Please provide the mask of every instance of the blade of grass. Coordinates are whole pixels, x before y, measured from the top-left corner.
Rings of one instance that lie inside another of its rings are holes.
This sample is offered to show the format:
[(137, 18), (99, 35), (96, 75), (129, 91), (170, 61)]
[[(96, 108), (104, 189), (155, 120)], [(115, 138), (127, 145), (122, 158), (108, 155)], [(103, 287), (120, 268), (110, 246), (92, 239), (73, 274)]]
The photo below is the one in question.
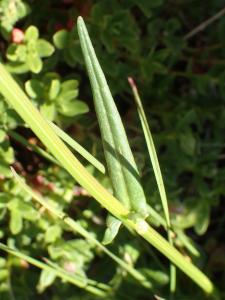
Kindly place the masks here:
[(48, 121), (50, 125), (58, 136), (65, 142), (73, 149), (77, 152), (89, 162), (97, 169), (102, 173), (104, 174), (105, 173), (105, 169), (104, 165), (100, 162), (94, 157), (84, 148), (77, 142), (73, 139), (66, 133), (55, 124), (53, 122), (49, 121)]
[(106, 296), (106, 292), (100, 289), (104, 287), (104, 290), (110, 290), (109, 286), (105, 284), (96, 282), (87, 278), (82, 278), (81, 276), (75, 275), (71, 275), (61, 268), (56, 269), (49, 265), (31, 257), (19, 251), (20, 250), (13, 249), (2, 243), (0, 243), (0, 249), (10, 254), (22, 259), (35, 266), (43, 270), (45, 270), (53, 272), (60, 278), (77, 286), (78, 287), (83, 289), (93, 294), (101, 297), (105, 297)]
[(73, 232), (78, 233), (91, 243), (98, 247), (105, 253), (110, 257), (133, 277), (137, 280), (144, 286), (147, 288), (151, 288), (152, 286), (150, 282), (146, 279), (144, 275), (143, 275), (134, 268), (125, 262), (110, 251), (104, 246), (96, 239), (86, 230), (78, 223), (70, 218), (68, 215), (60, 211), (49, 204), (46, 199), (44, 199), (41, 195), (34, 192), (22, 179), (16, 172), (12, 167), (11, 169), (13, 174), (15, 178), (22, 188), (35, 200), (53, 215), (55, 216), (63, 222), (72, 229)]
[(192, 264), (184, 259), (183, 255), (169, 244), (165, 239), (144, 221), (135, 222), (134, 220), (129, 218), (129, 210), (119, 201), (106, 190), (85, 168), (76, 158), (55, 133), (47, 122), (43, 118), (37, 109), (36, 109), (23, 91), (6, 69), (2, 63), (0, 63), (0, 91), (7, 101), (17, 112), (39, 138), (46, 147), (59, 161), (64, 167), (74, 178), (82, 186), (104, 207), (113, 215), (119, 219), (129, 228), (136, 231), (141, 236), (169, 259), (204, 290), (205, 292), (210, 294), (214, 292), (214, 287), (211, 281), (197, 268)]
[[(151, 133), (150, 129), (141, 100), (138, 90), (133, 78), (128, 77), (128, 81), (131, 87), (137, 107), (138, 113), (141, 123), (145, 138), (150, 158), (153, 167), (154, 173), (158, 187), (159, 192), (165, 217), (166, 221), (168, 238), (170, 244), (173, 246), (173, 241), (171, 229), (171, 225), (169, 213), (168, 202), (165, 188), (160, 167), (156, 151)], [(170, 293), (174, 293), (176, 289), (176, 268), (172, 263), (170, 266)]]
[(186, 249), (193, 255), (197, 257), (200, 257), (200, 253), (198, 249), (197, 249), (193, 243), (183, 231), (178, 229), (178, 230), (175, 231), (176, 234), (179, 239), (183, 244)]
[(165, 188), (163, 181), (162, 175), (158, 159), (153, 140), (151, 133), (146, 116), (144, 110), (136, 85), (134, 81), (130, 76), (128, 80), (132, 89), (135, 101), (136, 102), (139, 116), (142, 126), (147, 146), (150, 157), (154, 172), (158, 187), (161, 199), (164, 212), (166, 221), (168, 228), (172, 227), (171, 226), (169, 214), (168, 203)]

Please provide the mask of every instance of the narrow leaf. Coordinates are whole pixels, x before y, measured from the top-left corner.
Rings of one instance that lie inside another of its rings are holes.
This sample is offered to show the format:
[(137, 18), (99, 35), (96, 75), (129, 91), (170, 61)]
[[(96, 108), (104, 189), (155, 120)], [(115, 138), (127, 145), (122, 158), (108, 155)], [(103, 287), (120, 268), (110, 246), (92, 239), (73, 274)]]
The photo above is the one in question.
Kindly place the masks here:
[[(78, 32), (83, 53), (89, 77), (91, 83), (95, 107), (100, 128), (105, 156), (114, 194), (128, 209), (140, 215), (145, 218), (147, 215), (146, 201), (143, 189), (140, 182), (140, 176), (132, 153), (128, 141), (122, 122), (121, 118), (117, 109), (109, 88), (103, 72), (97, 58), (90, 39), (85, 25), (82, 18), (78, 18)], [(117, 232), (120, 225), (119, 221), (108, 221), (107, 224), (115, 227), (107, 231), (107, 240), (105, 236), (104, 242), (108, 242), (112, 240)], [(112, 234), (111, 238), (108, 234)]]
[(94, 157), (84, 148), (77, 142), (73, 139), (66, 133), (55, 124), (53, 122), (49, 121), (49, 123), (52, 128), (59, 137), (70, 146), (70, 147), (76, 151), (81, 155), (96, 168), (101, 172), (104, 174), (105, 173), (105, 169), (104, 165), (100, 162)]
[[(168, 202), (165, 189), (161, 171), (158, 159), (153, 140), (151, 133), (142, 103), (139, 95), (138, 90), (134, 81), (130, 76), (128, 80), (132, 89), (137, 106), (139, 116), (142, 126), (147, 146), (150, 158), (153, 168), (156, 180), (158, 187), (166, 221), (169, 244), (173, 245), (173, 241), (172, 236), (170, 219), (169, 214)], [(173, 294), (176, 288), (176, 270), (175, 268), (171, 263), (170, 268), (170, 290)]]
[(150, 157), (154, 172), (158, 187), (161, 199), (164, 212), (167, 224), (167, 225), (170, 229), (170, 219), (169, 214), (168, 203), (164, 185), (160, 167), (158, 159), (153, 140), (150, 129), (148, 123), (140, 97), (135, 83), (133, 79), (129, 77), (128, 80), (132, 89), (137, 106), (139, 117), (140, 118), (144, 134)]

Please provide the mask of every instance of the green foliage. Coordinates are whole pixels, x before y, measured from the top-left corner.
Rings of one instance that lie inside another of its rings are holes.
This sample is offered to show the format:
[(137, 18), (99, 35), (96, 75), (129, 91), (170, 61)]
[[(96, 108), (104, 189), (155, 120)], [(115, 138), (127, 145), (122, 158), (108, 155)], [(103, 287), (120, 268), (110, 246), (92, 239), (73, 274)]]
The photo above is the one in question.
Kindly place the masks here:
[(75, 67), (82, 59), (81, 51), (77, 36), (77, 32), (75, 28), (70, 33), (67, 29), (63, 29), (57, 32), (53, 35), (53, 40), (56, 48), (60, 50), (60, 57), (62, 54), (63, 61), (71, 67)]
[(5, 34), (10, 32), (17, 21), (25, 17), (30, 11), (29, 5), (24, 1), (20, 0), (3, 0), (1, 1), (0, 10), (0, 27), (2, 34)]
[[(223, 17), (187, 41), (183, 37), (196, 26), (223, 8), (223, 0), (201, 2), (179, 1), (115, 0), (71, 1), (70, 5), (61, 1), (56, 1), (2, 0), (0, 4), (0, 61), (4, 63), (44, 116), (57, 123), (97, 158), (104, 163), (104, 155), (96, 124), (96, 118), (92, 112), (91, 93), (84, 66), (76, 26), (66, 25), (80, 15), (84, 17), (98, 57), (121, 115), (142, 181), (147, 201), (156, 214), (156, 218), (150, 215), (147, 219), (154, 227), (165, 225), (160, 197), (149, 160), (132, 95), (126, 78), (131, 75), (137, 83), (147, 118), (149, 121), (166, 188), (172, 227), (176, 235), (173, 239), (175, 246), (190, 259), (206, 271), (218, 284), (220, 298), (225, 299), (223, 283), (225, 279), (225, 266), (222, 243), (224, 234), (223, 200), (225, 193), (223, 184), (224, 172), (224, 41), (225, 22)], [(50, 256), (49, 247), (55, 247), (80, 238), (76, 235), (72, 238), (69, 228), (56, 221), (38, 205), (34, 206), (13, 179), (9, 167), (12, 163), (17, 171), (25, 177), (29, 185), (40, 193), (56, 207), (67, 212), (92, 234), (102, 240), (105, 228), (105, 215), (101, 208), (94, 204), (89, 194), (77, 185), (65, 171), (54, 161), (37, 152), (30, 145), (46, 150), (11, 107), (0, 97), (0, 240), (12, 247), (16, 247), (33, 258), (49, 257), (52, 263), (63, 268), (65, 262), (62, 258), (54, 259)], [(122, 229), (121, 233), (110, 247), (116, 254), (120, 255), (149, 278), (152, 284), (152, 293), (135, 283), (131, 276), (108, 259), (98, 247), (89, 249), (93, 258), (82, 265), (81, 270), (100, 280), (112, 279), (114, 294), (106, 299), (142, 299), (157, 296), (168, 299), (168, 267), (160, 263), (161, 257)], [(1, 253), (0, 268), (0, 298), (8, 300), (12, 298), (21, 299), (35, 298), (61, 300), (94, 299), (73, 286), (63, 284), (49, 271), (40, 271), (30, 267), (28, 271), (23, 260)], [(195, 288), (179, 272), (176, 299), (205, 299), (204, 295)], [(87, 168), (109, 191), (113, 191), (109, 178), (94, 169), (89, 163), (85, 162)], [(12, 34), (14, 28), (19, 28), (27, 37), (20, 43), (13, 43)], [(23, 144), (13, 138), (12, 132), (20, 134), (28, 142)], [(63, 84), (72, 80), (72, 86), (62, 91)], [(129, 246), (136, 251), (136, 259), (132, 257)], [(87, 103), (91, 112), (83, 114), (88, 111)], [(78, 257), (83, 262), (85, 257)]]
[[(11, 72), (15, 71), (17, 73), (25, 73), (29, 70), (34, 73), (38, 73), (42, 70), (43, 66), (42, 58), (48, 57), (52, 55), (54, 51), (54, 47), (47, 41), (39, 38), (39, 30), (34, 26), (29, 26), (25, 32), (23, 44), (17, 44), (13, 43), (8, 47), (6, 55), (8, 59), (11, 63), (9, 65)], [(13, 69), (15, 65), (15, 70)]]
[(61, 116), (67, 117), (71, 117), (88, 112), (88, 107), (83, 101), (77, 100), (78, 94), (78, 80), (70, 80), (62, 81), (57, 73), (46, 73), (42, 79), (33, 79), (29, 80), (25, 83), (25, 87), (26, 91), (30, 98), (34, 99), (39, 107), (42, 114), (45, 118), (51, 121), (59, 121)]

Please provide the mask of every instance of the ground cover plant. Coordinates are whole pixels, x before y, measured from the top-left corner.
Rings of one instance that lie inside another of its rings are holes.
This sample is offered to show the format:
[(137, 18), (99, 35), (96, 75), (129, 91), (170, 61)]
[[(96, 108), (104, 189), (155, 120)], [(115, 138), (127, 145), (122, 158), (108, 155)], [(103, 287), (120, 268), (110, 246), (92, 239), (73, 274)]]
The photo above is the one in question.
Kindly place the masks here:
[[(43, 2), (2, 0), (0, 4), (1, 52), (0, 85), (1, 92), (0, 165), (1, 182), (0, 186), (1, 250), (0, 291), (1, 299), (87, 299), (91, 298), (124, 299), (188, 299), (192, 297), (196, 299), (224, 298), (224, 246), (222, 242), (224, 221), (222, 206), (224, 194), (223, 181), (223, 131), (224, 125), (223, 41), (224, 23), (222, 1), (207, 2), (203, 5), (198, 1), (182, 2), (174, 1), (172, 6), (162, 1), (74, 1)], [(76, 25), (78, 14), (84, 17), (99, 61), (109, 83), (110, 91), (105, 83), (82, 20)], [(79, 163), (57, 135), (74, 150)], [(85, 67), (86, 62), (92, 87), (91, 91)], [(98, 121), (95, 115), (92, 99), (93, 92)], [(104, 207), (117, 218), (107, 216)], [(119, 114), (111, 97), (110, 90), (114, 97)], [(120, 114), (126, 131), (121, 127)], [(167, 256), (178, 268), (168, 262)], [(138, 93), (142, 95), (142, 104)], [(59, 127), (70, 135), (65, 134)]]

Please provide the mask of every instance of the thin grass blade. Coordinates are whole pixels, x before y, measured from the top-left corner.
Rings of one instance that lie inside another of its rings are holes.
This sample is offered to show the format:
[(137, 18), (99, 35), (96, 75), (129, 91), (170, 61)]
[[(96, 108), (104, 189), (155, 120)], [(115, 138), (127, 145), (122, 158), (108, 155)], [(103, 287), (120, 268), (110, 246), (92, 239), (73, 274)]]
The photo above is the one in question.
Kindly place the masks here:
[[(157, 155), (152, 136), (150, 129), (144, 109), (139, 94), (137, 87), (133, 79), (129, 76), (128, 81), (131, 87), (137, 107), (138, 113), (142, 126), (150, 158), (153, 167), (154, 173), (158, 187), (159, 192), (165, 217), (169, 243), (173, 246), (173, 241), (171, 229), (171, 225), (169, 213), (168, 202), (165, 188), (160, 167)], [(170, 293), (174, 293), (176, 289), (176, 270), (175, 266), (171, 264), (170, 267)]]
[(168, 228), (170, 228), (171, 227), (169, 213), (168, 203), (164, 184), (160, 167), (158, 159), (153, 140), (151, 133), (145, 113), (139, 94), (136, 85), (134, 81), (130, 76), (128, 80), (132, 89), (135, 101), (136, 102), (139, 116), (142, 126), (147, 146), (150, 157), (154, 172), (158, 187), (161, 199), (164, 212), (166, 221)]
[(57, 125), (50, 121), (48, 121), (50, 125), (58, 136), (68, 145), (83, 157), (97, 169), (102, 173), (104, 174), (105, 173), (105, 169), (104, 165), (93, 156), (84, 148), (77, 142), (73, 139), (65, 132), (57, 126)]

